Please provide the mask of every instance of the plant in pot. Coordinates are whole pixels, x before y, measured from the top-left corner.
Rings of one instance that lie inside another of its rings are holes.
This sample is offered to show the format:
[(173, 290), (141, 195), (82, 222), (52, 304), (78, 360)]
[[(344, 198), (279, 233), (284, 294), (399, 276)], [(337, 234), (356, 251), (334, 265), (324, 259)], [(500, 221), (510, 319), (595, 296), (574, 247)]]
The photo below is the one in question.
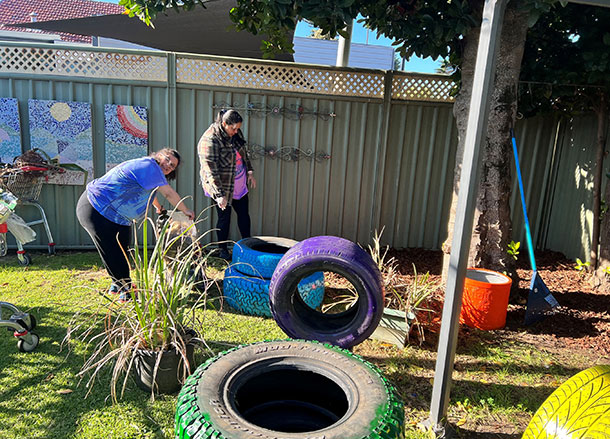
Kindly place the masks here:
[[(163, 224), (156, 224), (149, 219), (140, 225), (141, 243), (136, 229), (134, 248), (129, 252), (132, 278), (132, 300), (122, 304), (104, 292), (102, 304), (93, 310), (85, 309), (74, 316), (64, 342), (76, 337), (94, 347), (79, 373), (82, 379), (88, 376), (87, 387), (91, 388), (106, 366), (112, 366), (110, 385), (113, 401), (124, 393), (130, 375), (134, 376), (137, 386), (150, 392), (153, 398), (156, 393), (172, 393), (180, 389), (181, 384), (195, 368), (193, 356), (195, 347), (203, 343), (194, 330), (202, 325), (198, 317), (206, 306), (206, 297), (211, 284), (204, 275), (207, 259), (197, 236), (195, 223), (171, 219)], [(179, 212), (172, 212), (172, 218), (179, 218)], [(154, 236), (154, 246), (151, 241), (151, 229)]]
[(425, 339), (423, 329), (418, 317), (423, 312), (431, 311), (424, 306), (426, 302), (438, 289), (439, 285), (430, 278), (429, 271), (422, 275), (418, 273), (414, 263), (413, 265), (413, 277), (410, 283), (399, 274), (398, 263), (394, 257), (388, 257), (389, 247), (382, 248), (380, 243), (383, 230), (379, 233), (376, 232), (373, 241), (373, 246), (369, 246), (369, 252), (377, 265), (382, 275), (383, 284), (386, 294), (384, 311), (379, 326), (373, 334), (372, 338), (392, 343), (402, 348), (407, 344), (412, 330), (416, 329), (420, 345)]

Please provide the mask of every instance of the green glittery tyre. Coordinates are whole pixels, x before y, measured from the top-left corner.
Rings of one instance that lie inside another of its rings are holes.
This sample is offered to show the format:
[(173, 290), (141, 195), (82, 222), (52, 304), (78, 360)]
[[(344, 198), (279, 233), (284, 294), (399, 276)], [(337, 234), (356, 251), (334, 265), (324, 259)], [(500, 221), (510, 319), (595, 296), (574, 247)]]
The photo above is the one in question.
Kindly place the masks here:
[(205, 438), (226, 439), (306, 439), (318, 438), (331, 439), (391, 439), (404, 437), (404, 408), (394, 389), (376, 367), (346, 350), (331, 345), (299, 340), (263, 342), (241, 346), (224, 352), (201, 365), (187, 380), (180, 393), (177, 404), (175, 438), (201, 439)]
[(547, 398), (534, 415), (521, 439), (605, 439), (610, 438), (610, 365), (601, 365), (589, 368), (577, 374), (564, 383)]

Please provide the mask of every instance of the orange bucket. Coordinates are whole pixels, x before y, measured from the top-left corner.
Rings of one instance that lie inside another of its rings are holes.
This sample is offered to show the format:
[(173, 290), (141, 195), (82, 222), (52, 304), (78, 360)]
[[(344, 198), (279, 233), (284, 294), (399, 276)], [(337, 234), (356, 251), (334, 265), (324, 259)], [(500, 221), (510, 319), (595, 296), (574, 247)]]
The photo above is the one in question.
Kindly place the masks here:
[(460, 319), (460, 322), (468, 326), (484, 330), (489, 330), (503, 328), (506, 322), (506, 317), (510, 291), (512, 280), (507, 276), (501, 273), (490, 270), (478, 268), (469, 268), (466, 274)]

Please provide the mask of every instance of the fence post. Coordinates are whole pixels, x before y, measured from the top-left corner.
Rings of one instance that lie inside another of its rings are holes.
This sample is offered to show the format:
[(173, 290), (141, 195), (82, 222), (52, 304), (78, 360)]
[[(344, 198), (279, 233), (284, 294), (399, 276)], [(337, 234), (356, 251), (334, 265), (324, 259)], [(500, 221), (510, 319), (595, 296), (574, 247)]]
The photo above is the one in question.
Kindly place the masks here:
[(389, 133), (389, 122), (391, 110), (392, 98), (392, 87), (394, 71), (386, 71), (384, 78), (384, 91), (381, 115), (382, 119), (380, 124), (379, 143), (375, 156), (374, 167), (374, 181), (373, 185), (371, 217), (370, 220), (371, 234), (375, 229), (379, 230), (379, 224), (381, 213), (381, 199), (378, 199), (378, 194), (382, 194), (383, 176), (385, 172), (385, 162)]
[(166, 146), (173, 148), (178, 149), (176, 144), (177, 140), (177, 123), (176, 118), (177, 114), (176, 79), (177, 75), (176, 68), (176, 53), (172, 52), (167, 52), (167, 66), (168, 70), (167, 75), (167, 129)]

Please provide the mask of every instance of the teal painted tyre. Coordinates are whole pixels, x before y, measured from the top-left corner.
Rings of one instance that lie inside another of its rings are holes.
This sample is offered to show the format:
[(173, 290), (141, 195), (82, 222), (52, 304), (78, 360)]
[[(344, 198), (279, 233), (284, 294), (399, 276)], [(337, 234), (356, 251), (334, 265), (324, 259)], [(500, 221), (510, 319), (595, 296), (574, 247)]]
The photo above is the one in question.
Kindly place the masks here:
[(404, 407), (394, 388), (374, 365), (339, 347), (301, 340), (263, 342), (241, 346), (224, 352), (204, 363), (188, 378), (178, 397), (175, 421), (175, 439), (252, 439), (311, 439), (315, 438), (334, 439), (404, 439)]
[[(247, 315), (271, 317), (271, 312), (269, 298), (269, 280), (245, 275), (236, 270), (236, 266), (232, 264), (225, 271), (223, 283), (223, 292), (228, 304), (236, 310)], [(306, 304), (315, 309), (321, 305), (324, 297), (324, 276), (323, 272), (317, 272), (303, 279), (298, 285), (298, 290), (301, 297)]]

